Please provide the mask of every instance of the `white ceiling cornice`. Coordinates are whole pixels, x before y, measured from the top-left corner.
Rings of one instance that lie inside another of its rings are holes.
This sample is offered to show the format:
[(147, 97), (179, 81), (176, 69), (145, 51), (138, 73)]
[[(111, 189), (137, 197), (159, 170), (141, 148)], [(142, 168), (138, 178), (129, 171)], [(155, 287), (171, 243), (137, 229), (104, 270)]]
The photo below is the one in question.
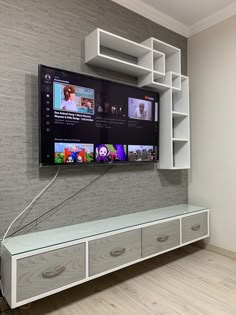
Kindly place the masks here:
[(210, 27), (236, 14), (236, 3), (232, 4), (201, 20), (194, 24), (189, 26), (175, 19), (153, 7), (145, 3), (141, 0), (112, 0), (112, 1), (145, 17), (152, 21), (165, 27), (177, 33), (186, 37), (189, 37)]
[(194, 24), (189, 27), (189, 35), (191, 36), (204, 30), (212, 26), (221, 22), (226, 19), (231, 17), (232, 16), (236, 15), (236, 3), (235, 3), (228, 6), (205, 18)]
[(160, 11), (147, 4), (146, 4), (140, 0), (112, 0), (112, 1), (133, 11), (149, 19), (158, 24), (186, 37), (190, 36), (189, 35), (189, 28), (184, 24), (167, 15)]

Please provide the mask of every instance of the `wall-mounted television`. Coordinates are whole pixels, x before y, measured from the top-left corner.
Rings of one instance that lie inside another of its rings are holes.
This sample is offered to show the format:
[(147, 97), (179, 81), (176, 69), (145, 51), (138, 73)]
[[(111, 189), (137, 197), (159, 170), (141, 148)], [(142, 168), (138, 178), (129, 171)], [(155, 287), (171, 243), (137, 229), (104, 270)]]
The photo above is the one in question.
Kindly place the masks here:
[(86, 75), (53, 68), (39, 64), (39, 107), (40, 129), (40, 165), (71, 165), (119, 163), (135, 163), (155, 161), (158, 157), (158, 104), (159, 98), (157, 93), (131, 86), (110, 81)]

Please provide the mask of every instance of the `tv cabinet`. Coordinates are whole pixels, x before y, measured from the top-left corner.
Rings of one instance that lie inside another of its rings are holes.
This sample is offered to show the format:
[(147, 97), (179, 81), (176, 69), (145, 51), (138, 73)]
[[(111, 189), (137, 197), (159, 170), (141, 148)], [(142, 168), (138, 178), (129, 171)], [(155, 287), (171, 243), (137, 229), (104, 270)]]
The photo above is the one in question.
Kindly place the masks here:
[(1, 265), (2, 275), (1, 284), (4, 296), (11, 308), (15, 308), (93, 279), (133, 264), (208, 237), (209, 233), (209, 209), (185, 204), (156, 209), (89, 222), (7, 238), (2, 245), (2, 254)]
[(152, 37), (140, 43), (135, 42), (98, 28), (97, 28), (85, 38), (85, 63), (93, 66), (97, 66), (109, 69), (129, 75), (137, 78), (137, 86), (144, 87), (159, 92), (160, 96), (159, 151), (159, 163), (158, 167), (161, 169), (190, 169), (190, 130), (189, 107), (189, 78), (181, 74), (181, 50), (178, 48)]

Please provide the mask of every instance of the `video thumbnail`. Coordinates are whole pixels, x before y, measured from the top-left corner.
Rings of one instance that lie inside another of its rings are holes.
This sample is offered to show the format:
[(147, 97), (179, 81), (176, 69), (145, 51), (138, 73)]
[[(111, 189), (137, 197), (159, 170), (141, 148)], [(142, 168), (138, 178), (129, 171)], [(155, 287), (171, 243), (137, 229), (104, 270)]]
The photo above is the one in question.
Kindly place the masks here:
[(155, 160), (155, 153), (154, 146), (144, 145), (128, 145), (128, 160), (131, 161), (151, 161)]
[(129, 97), (128, 100), (128, 117), (131, 119), (137, 119), (141, 120), (152, 121), (152, 102), (150, 101), (140, 99), (132, 98)]
[(120, 105), (116, 104), (112, 104), (108, 101), (106, 101), (100, 105), (97, 106), (97, 113), (102, 113), (107, 114), (116, 115), (120, 116), (124, 114), (123, 111), (123, 107), (120, 103)]
[(57, 110), (71, 111), (76, 113), (94, 115), (95, 111), (95, 93), (94, 89), (66, 84), (54, 82), (53, 86), (54, 92), (54, 109)]
[(96, 146), (96, 162), (99, 163), (111, 163), (119, 161), (126, 161), (127, 159), (127, 150), (126, 145), (120, 144), (99, 144), (97, 145)]
[(71, 163), (78, 164), (85, 163), (89, 163), (94, 161), (94, 146), (93, 144), (71, 143), (54, 143), (54, 162), (57, 164)]

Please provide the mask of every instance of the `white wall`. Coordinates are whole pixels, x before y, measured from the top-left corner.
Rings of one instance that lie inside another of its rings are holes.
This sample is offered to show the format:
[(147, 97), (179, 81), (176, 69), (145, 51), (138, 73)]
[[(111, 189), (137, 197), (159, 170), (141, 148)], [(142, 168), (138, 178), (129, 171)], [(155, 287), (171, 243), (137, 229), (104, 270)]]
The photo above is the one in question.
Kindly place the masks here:
[(188, 73), (190, 80), (191, 122), (192, 164), (192, 168), (189, 173), (189, 202), (195, 204), (207, 206), (211, 209), (211, 234), (210, 243), (217, 246), (236, 252), (236, 32), (236, 16), (232, 17), (214, 26), (191, 37), (188, 43)]

